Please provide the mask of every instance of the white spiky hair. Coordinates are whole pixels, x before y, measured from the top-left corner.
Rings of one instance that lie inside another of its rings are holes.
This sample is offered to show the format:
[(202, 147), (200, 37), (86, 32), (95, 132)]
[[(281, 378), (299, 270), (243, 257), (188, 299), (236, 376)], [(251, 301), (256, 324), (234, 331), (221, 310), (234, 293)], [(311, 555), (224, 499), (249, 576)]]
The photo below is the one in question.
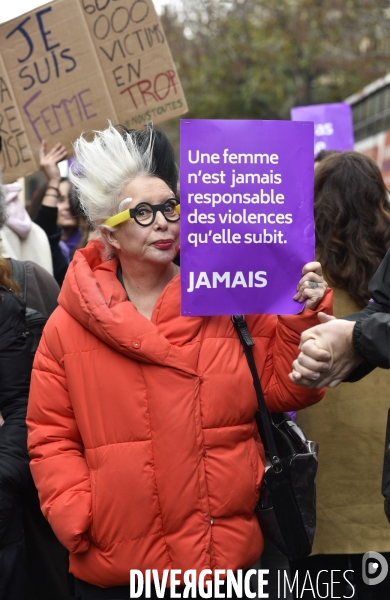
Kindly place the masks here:
[(100, 225), (106, 219), (116, 213), (118, 201), (124, 187), (137, 175), (152, 175), (152, 167), (154, 131), (152, 124), (148, 124), (142, 133), (133, 131), (129, 132), (125, 130), (121, 132), (109, 122), (108, 128), (102, 131), (94, 131), (94, 137), (92, 141), (87, 141), (82, 134), (74, 144), (75, 162), (70, 169), (69, 178), (75, 187), (83, 210), (90, 222), (96, 226)]

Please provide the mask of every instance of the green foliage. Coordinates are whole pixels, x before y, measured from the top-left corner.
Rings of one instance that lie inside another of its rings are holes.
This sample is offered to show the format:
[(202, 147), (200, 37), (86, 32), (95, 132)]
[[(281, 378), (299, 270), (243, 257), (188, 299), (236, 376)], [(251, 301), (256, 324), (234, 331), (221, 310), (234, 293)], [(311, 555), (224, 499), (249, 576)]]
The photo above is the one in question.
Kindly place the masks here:
[[(259, 119), (289, 119), (292, 106), (340, 101), (388, 71), (390, 62), (390, 15), (389, 2), (381, 0), (230, 0), (184, 0), (183, 12), (168, 6), (161, 18), (170, 47), (177, 66), (189, 107), (188, 118)], [(172, 122), (169, 129), (178, 125)]]

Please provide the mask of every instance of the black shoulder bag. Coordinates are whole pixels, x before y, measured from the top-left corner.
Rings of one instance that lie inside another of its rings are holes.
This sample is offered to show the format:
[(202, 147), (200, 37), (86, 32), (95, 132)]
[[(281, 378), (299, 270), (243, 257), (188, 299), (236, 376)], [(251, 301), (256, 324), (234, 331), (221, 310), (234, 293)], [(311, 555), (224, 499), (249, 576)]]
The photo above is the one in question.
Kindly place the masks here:
[(311, 553), (316, 523), (315, 496), (315, 480), (318, 462), (318, 444), (307, 440), (303, 432), (287, 413), (269, 413), (266, 406), (251, 347), (255, 344), (248, 331), (243, 315), (234, 315), (232, 319), (241, 341), (252, 376), (258, 402), (258, 407), (255, 417), (266, 454), (266, 468), (260, 492), (260, 498), (256, 510), (262, 532), (269, 539), (292, 561), (307, 556)]

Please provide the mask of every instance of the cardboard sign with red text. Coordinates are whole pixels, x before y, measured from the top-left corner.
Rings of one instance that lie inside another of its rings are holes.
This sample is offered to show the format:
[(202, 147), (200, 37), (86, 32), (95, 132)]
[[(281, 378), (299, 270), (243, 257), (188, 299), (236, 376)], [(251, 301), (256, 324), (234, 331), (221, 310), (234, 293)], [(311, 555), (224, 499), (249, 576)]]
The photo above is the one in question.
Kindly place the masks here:
[(151, 0), (56, 0), (0, 25), (0, 134), (2, 138), (1, 166), (5, 184), (38, 170), (38, 153), (41, 140), (46, 139), (49, 147), (60, 141), (72, 153), (71, 143), (84, 131), (106, 128), (108, 119), (131, 128), (141, 128), (150, 119), (156, 124), (187, 112), (186, 102), (162, 27)]

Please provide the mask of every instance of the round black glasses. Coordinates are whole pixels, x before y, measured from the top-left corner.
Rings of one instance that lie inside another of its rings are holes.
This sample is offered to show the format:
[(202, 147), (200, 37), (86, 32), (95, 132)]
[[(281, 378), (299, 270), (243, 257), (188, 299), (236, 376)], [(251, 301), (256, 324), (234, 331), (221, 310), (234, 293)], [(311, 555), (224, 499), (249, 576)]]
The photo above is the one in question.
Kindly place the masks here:
[(142, 202), (132, 209), (129, 210), (130, 218), (132, 218), (141, 226), (150, 226), (155, 220), (157, 212), (161, 212), (168, 222), (177, 222), (180, 218), (180, 207), (176, 199), (172, 198), (167, 200), (163, 204), (153, 205), (146, 202)]

